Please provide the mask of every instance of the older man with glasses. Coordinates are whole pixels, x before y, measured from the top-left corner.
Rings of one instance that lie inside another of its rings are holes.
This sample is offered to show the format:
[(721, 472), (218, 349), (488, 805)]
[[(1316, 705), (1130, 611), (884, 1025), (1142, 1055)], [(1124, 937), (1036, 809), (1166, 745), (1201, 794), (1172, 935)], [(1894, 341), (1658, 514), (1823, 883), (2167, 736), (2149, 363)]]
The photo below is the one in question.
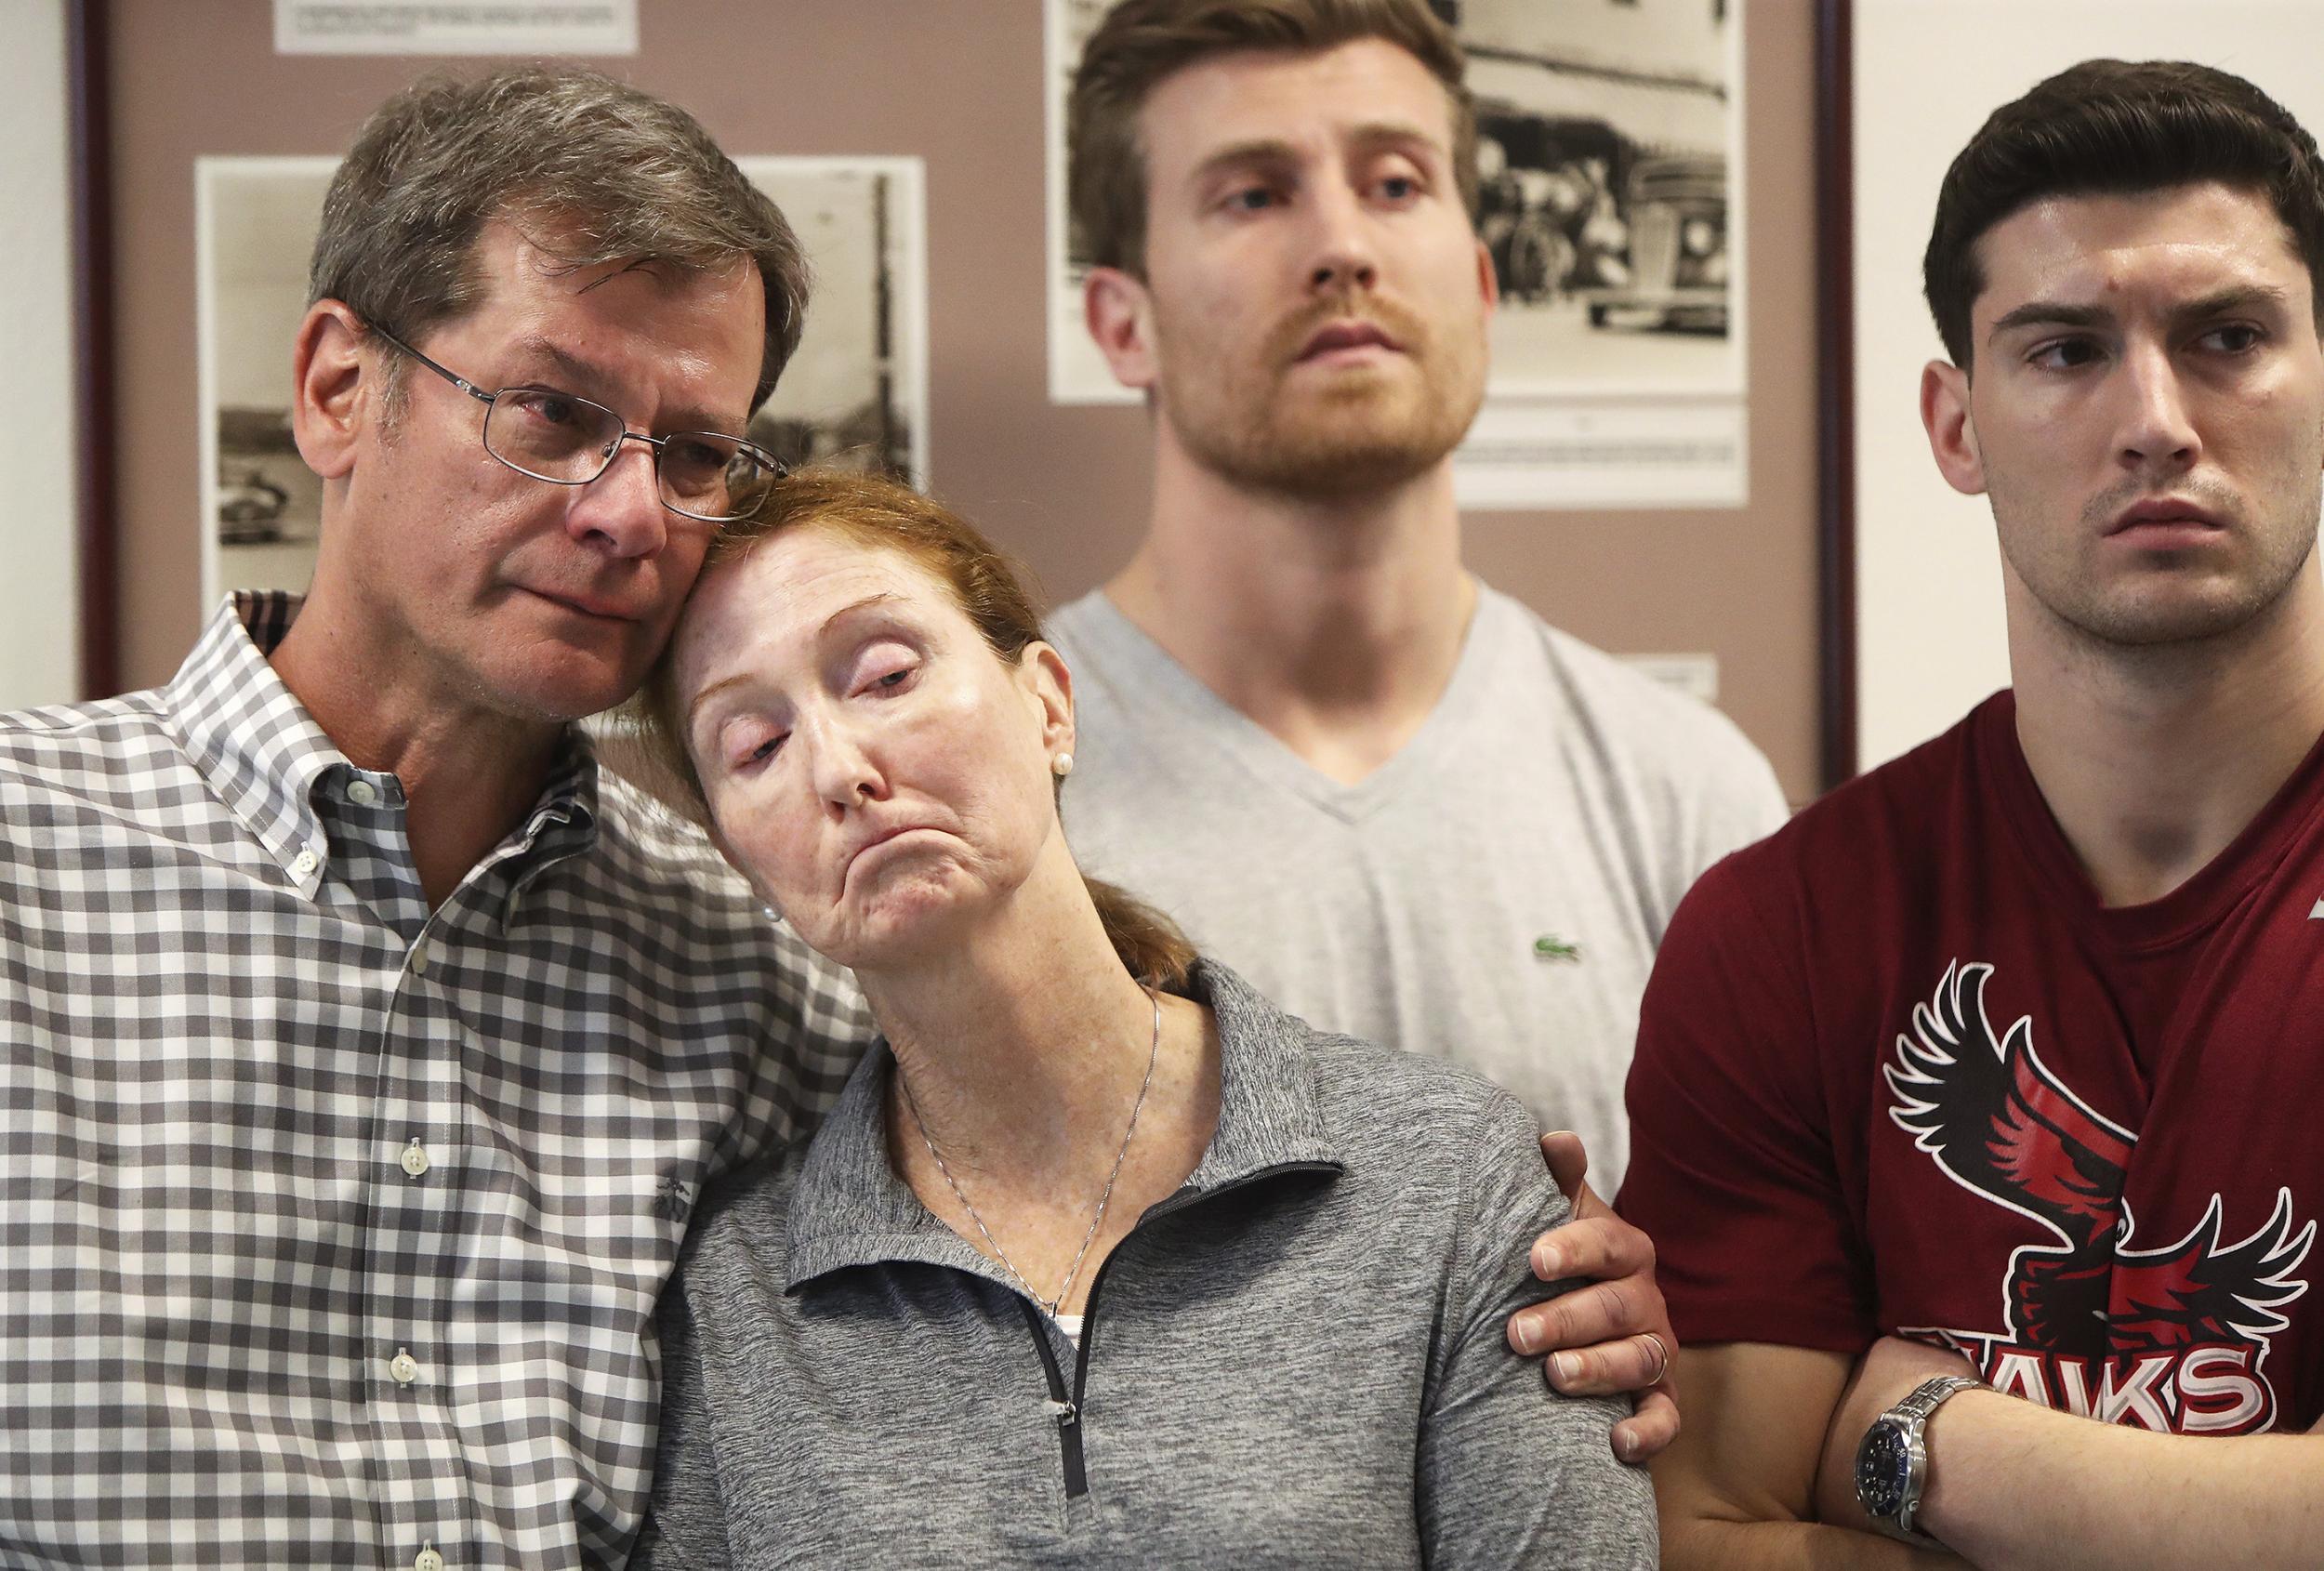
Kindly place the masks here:
[(0, 1561), (18, 1565), (581, 1566), (621, 1563), (651, 1475), (656, 1392), (649, 1318), (705, 1177), (799, 1128), (836, 1089), (866, 1035), (852, 986), (790, 941), (706, 845), (598, 767), (570, 721), (626, 698), (666, 638), (719, 521), (747, 510), (779, 466), (739, 435), (798, 341), (805, 269), (783, 218), (683, 112), (597, 75), (530, 69), (410, 90), (374, 115), (331, 188), (294, 361), (296, 439), (324, 482), (322, 542), (310, 594), (236, 596), (165, 689), (0, 719)]

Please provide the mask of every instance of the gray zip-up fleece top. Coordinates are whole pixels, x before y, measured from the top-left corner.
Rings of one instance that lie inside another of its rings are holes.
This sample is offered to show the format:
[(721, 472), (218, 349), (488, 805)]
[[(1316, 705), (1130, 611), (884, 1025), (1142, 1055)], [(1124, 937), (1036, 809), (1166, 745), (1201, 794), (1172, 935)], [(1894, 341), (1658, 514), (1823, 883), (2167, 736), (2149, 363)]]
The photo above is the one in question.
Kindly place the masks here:
[(665, 1383), (657, 1483), (635, 1564), (651, 1568), (805, 1566), (1655, 1566), (1658, 1544), (1649, 1484), (1609, 1452), (1618, 1402), (1562, 1398), (1504, 1340), (1506, 1314), (1545, 1293), (1525, 1265), (1529, 1241), (1568, 1212), (1541, 1162), (1532, 1120), (1511, 1096), (1462, 1069), (1319, 1032), (1273, 1008), (1222, 966), (1201, 964), (1187, 993), (1215, 1010), (1221, 1047), (1222, 1106), (1208, 1151), (1180, 1192), (1152, 1208), (1095, 1274), (1077, 1349), (893, 1174), (886, 1154), (883, 1091), (893, 1062), (883, 1047), (868, 1055), (813, 1140), (735, 1174), (707, 1195), (659, 1315)]

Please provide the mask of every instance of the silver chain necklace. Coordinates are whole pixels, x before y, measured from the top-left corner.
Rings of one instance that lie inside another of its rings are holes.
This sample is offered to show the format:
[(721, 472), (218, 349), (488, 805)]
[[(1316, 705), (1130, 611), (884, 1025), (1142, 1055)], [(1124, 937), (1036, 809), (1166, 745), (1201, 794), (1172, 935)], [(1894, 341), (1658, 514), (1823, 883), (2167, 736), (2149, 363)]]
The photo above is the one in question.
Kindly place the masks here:
[(1089, 1225), (1054, 1298), (1043, 1298), (1018, 1270), (950, 1170), (920, 1116), (907, 1078), (899, 1064), (896, 1076), (905, 1102), (931, 1160), (1010, 1278), (1054, 1321), (1067, 1298), (1103, 1218), (1135, 1132), (1157, 1063), (1161, 1015), (1158, 993), (1146, 987), (1153, 1008), (1153, 1027), (1148, 1063), (1121, 1144), (1097, 1202)]

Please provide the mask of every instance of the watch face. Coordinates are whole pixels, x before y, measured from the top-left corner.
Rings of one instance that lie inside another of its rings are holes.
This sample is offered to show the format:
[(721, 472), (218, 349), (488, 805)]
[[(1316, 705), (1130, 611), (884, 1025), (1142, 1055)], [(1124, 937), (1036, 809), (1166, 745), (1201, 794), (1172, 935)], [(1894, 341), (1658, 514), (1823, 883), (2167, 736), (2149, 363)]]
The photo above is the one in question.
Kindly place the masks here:
[(1911, 1457), (1901, 1427), (1883, 1423), (1872, 1429), (1860, 1447), (1856, 1466), (1856, 1486), (1860, 1501), (1869, 1514), (1877, 1518), (1894, 1518), (1906, 1501), (1910, 1482)]

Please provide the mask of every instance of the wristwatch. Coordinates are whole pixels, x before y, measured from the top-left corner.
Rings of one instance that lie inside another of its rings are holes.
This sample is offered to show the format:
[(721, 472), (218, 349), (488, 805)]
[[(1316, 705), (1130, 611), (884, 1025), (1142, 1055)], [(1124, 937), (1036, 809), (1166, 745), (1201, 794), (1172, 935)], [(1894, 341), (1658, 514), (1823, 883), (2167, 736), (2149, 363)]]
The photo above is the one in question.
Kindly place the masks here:
[(1944, 1548), (1937, 1539), (1915, 1528), (1915, 1518), (1923, 1498), (1930, 1472), (1924, 1436), (1926, 1422), (1941, 1403), (1962, 1391), (1982, 1387), (1982, 1380), (1958, 1376), (1945, 1376), (1928, 1380), (1869, 1425), (1856, 1453), (1855, 1478), (1857, 1499), (1876, 1525), (1892, 1536), (1925, 1547)]

